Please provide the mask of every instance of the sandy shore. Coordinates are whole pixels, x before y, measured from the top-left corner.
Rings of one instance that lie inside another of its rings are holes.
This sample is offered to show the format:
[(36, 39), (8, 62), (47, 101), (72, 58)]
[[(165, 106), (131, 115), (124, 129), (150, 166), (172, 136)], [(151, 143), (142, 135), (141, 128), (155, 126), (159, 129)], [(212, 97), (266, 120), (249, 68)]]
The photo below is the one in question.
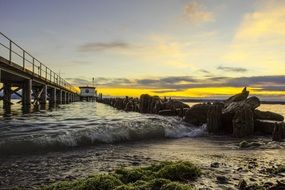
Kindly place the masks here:
[(285, 182), (285, 173), (272, 174), (269, 170), (285, 163), (285, 143), (273, 143), (266, 139), (258, 139), (263, 144), (259, 147), (246, 149), (240, 149), (238, 146), (240, 140), (230, 139), (223, 137), (201, 137), (199, 138), (190, 138), (159, 140), (143, 142), (143, 141), (110, 145), (103, 145), (74, 149), (61, 152), (51, 152), (46, 154), (28, 155), (17, 155), (0, 158), (0, 189), (8, 189), (16, 186), (33, 187), (44, 184), (49, 184), (61, 180), (69, 180), (81, 178), (94, 174), (102, 172), (111, 172), (116, 168), (123, 166), (132, 167), (145, 166), (156, 162), (168, 160), (185, 160), (190, 161), (202, 168), (203, 176), (193, 183), (197, 188), (224, 189), (236, 189), (238, 184), (241, 179), (245, 179), (248, 184), (267, 184), (276, 183), (277, 180)]

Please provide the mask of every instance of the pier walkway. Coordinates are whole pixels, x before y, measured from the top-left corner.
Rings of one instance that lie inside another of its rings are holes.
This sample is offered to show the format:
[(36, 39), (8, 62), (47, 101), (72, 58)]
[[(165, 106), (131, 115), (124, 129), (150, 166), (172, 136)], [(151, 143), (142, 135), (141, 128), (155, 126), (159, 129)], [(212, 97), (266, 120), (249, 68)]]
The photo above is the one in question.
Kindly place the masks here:
[(0, 89), (0, 101), (3, 101), (3, 108), (8, 109), (10, 108), (12, 104), (11, 99), (13, 94), (19, 97), (19, 103), (21, 103), (24, 108), (28, 108), (32, 105), (45, 105), (46, 103), (53, 104), (63, 104), (80, 100), (79, 89), (73, 86), (66, 81), (40, 61), (24, 49), (0, 32), (0, 79), (2, 86)]

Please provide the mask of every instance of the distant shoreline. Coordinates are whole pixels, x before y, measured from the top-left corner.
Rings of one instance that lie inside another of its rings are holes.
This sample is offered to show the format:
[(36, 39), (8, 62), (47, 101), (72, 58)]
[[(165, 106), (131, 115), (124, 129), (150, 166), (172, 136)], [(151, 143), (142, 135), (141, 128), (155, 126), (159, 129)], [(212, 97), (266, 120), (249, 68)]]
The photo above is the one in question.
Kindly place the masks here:
[[(202, 102), (209, 102), (222, 101), (222, 99), (175, 99), (183, 102), (195, 102), (193, 103)], [(285, 101), (272, 101), (274, 100), (270, 101), (266, 100), (265, 101), (261, 101), (262, 104), (278, 104), (285, 105)]]
[[(204, 102), (209, 102), (222, 101), (225, 99), (187, 99), (171, 98), (177, 100), (178, 100), (182, 102), (191, 102), (195, 103)], [(265, 101), (261, 101), (261, 104), (278, 104), (285, 105), (285, 101), (277, 101), (271, 100), (273, 101), (267, 100), (263, 100)], [(18, 100), (21, 98), (13, 97), (12, 96), (12, 100)]]

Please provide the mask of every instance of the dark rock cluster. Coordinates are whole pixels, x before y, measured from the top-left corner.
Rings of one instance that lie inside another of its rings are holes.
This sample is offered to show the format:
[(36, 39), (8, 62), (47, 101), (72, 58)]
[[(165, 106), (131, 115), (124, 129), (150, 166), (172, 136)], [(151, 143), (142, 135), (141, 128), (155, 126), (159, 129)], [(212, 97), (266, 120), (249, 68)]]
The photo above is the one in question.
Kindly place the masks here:
[(151, 96), (147, 94), (143, 94), (138, 98), (127, 97), (123, 98), (99, 98), (97, 101), (101, 103), (107, 104), (118, 109), (128, 111), (133, 111), (142, 113), (157, 114), (167, 116), (178, 116), (183, 117), (184, 121), (194, 125), (199, 126), (203, 124), (207, 124), (208, 130), (210, 133), (219, 134), (231, 134), (235, 137), (240, 138), (250, 136), (254, 134), (269, 135), (273, 135), (273, 140), (280, 141), (285, 138), (285, 127), (284, 118), (282, 115), (268, 111), (261, 111), (257, 109), (261, 105), (259, 98), (253, 96), (249, 97), (249, 92), (245, 87), (242, 92), (226, 99), (228, 100), (203, 103), (197, 104), (190, 107), (186, 104), (180, 101), (166, 98), (162, 99), (158, 96)]
[(147, 94), (143, 94), (138, 98), (127, 97), (123, 98), (106, 98), (98, 99), (97, 101), (101, 103), (107, 104), (111, 106), (121, 110), (138, 112), (143, 113), (156, 114), (168, 116), (179, 116), (183, 117), (185, 115), (185, 111), (190, 107), (188, 105), (176, 100), (168, 99), (164, 98), (164, 100), (157, 96), (151, 96)]

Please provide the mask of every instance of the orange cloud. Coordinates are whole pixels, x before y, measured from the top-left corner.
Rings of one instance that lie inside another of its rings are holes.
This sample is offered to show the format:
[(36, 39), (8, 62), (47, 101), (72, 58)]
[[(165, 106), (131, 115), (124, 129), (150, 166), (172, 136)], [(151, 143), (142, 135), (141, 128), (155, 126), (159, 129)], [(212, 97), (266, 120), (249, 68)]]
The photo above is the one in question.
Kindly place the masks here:
[(212, 21), (214, 20), (214, 16), (213, 13), (207, 10), (206, 7), (196, 1), (194, 1), (188, 4), (187, 4), (184, 10), (184, 18), (191, 23), (195, 24)]

